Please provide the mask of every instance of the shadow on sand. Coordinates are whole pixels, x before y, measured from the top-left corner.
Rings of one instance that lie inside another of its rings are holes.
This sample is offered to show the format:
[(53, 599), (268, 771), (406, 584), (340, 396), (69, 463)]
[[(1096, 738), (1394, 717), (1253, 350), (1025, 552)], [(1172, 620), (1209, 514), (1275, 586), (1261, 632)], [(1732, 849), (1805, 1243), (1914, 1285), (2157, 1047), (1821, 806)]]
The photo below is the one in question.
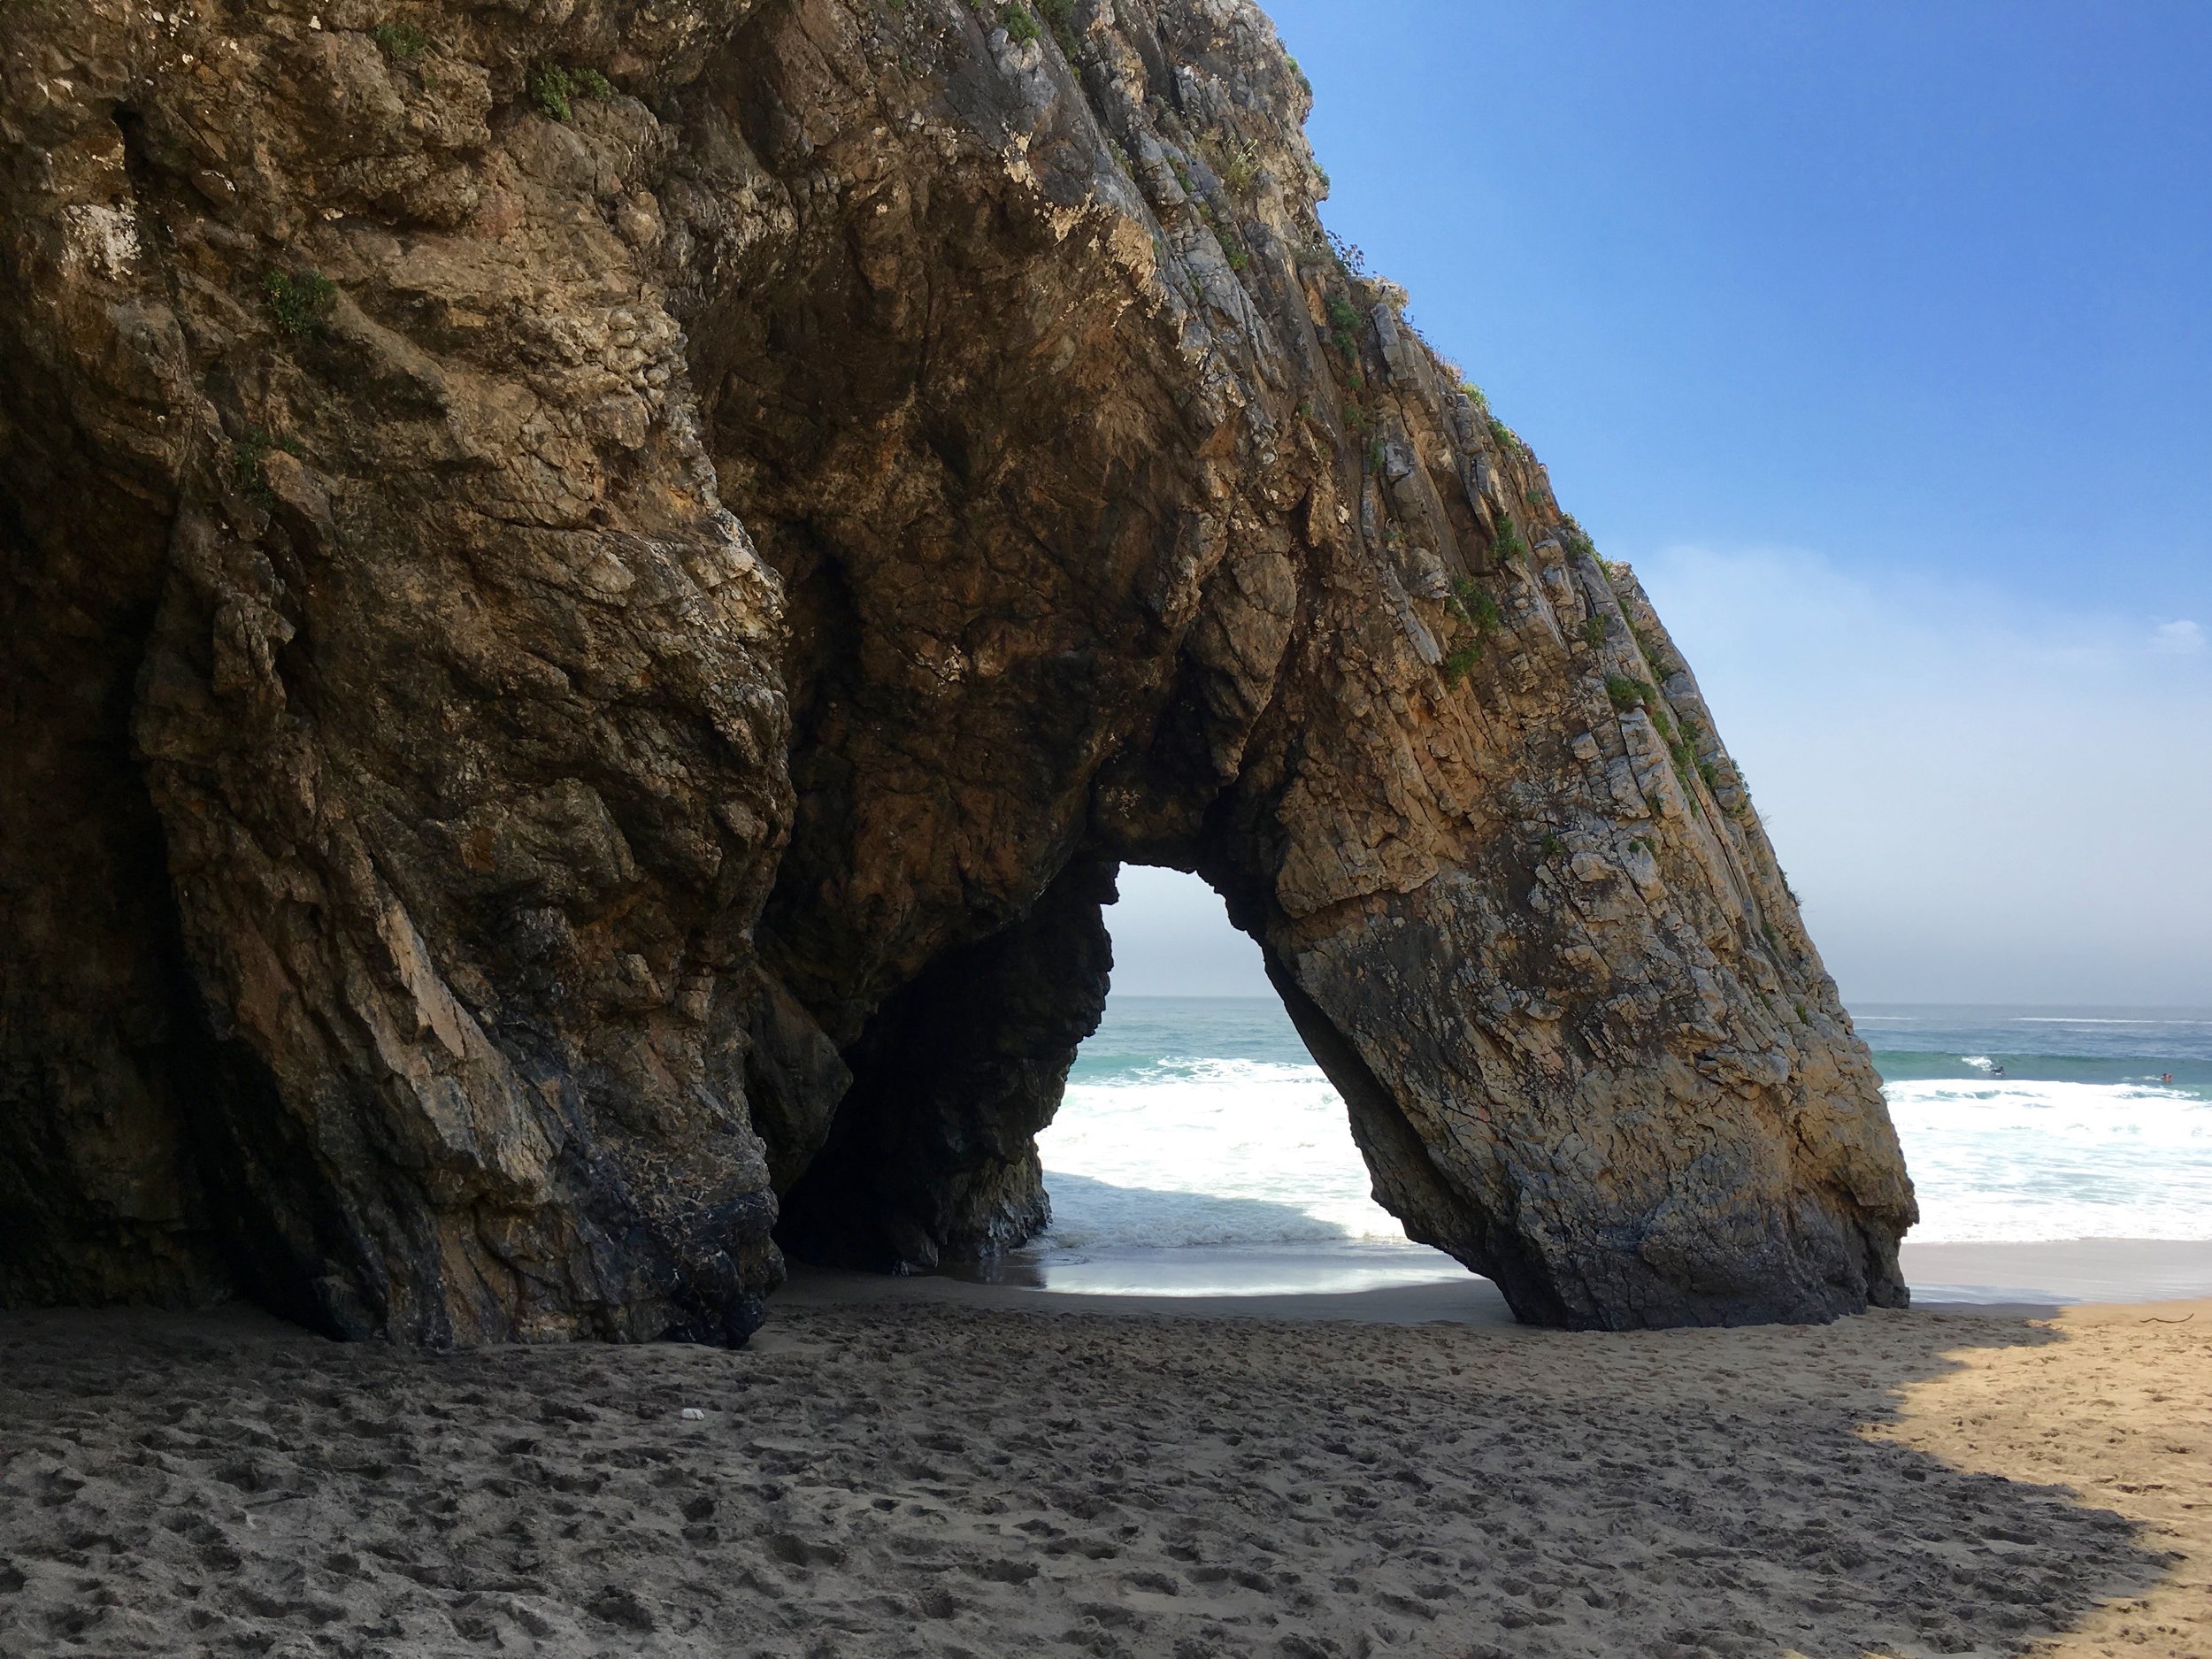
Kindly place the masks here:
[(1954, 1371), (1976, 1349), (2031, 1363), (2066, 1335), (2024, 1319), (1876, 1315), (1828, 1327), (1605, 1335), (1479, 1327), (1058, 1317), (927, 1301), (786, 1307), (749, 1350), (554, 1346), (443, 1356), (327, 1343), (254, 1314), (0, 1314), (0, 1654), (544, 1655), (993, 1655), (1058, 1651), (1139, 1655), (1734, 1655), (2006, 1653), (2156, 1584), (2170, 1564), (2121, 1517), (2057, 1487), (1967, 1471), (1882, 1436), (1904, 1393)]

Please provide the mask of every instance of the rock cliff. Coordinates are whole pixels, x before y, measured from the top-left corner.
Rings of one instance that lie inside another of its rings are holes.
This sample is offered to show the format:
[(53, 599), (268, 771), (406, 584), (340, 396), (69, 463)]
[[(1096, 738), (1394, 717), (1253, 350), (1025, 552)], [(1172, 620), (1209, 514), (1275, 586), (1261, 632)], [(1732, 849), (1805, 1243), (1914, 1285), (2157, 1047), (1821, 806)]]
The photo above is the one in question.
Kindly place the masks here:
[(0, 7), (0, 1301), (196, 1300), (235, 1288), (330, 1332), (419, 1340), (744, 1336), (791, 1252), (892, 1270), (990, 1253), (1046, 1216), (1034, 1145), (1108, 984), (1102, 906), (1124, 861), (1195, 870), (1222, 892), (1349, 1108), (1380, 1198), (1421, 1238), (1496, 1279), (1525, 1319), (1598, 1326), (1821, 1317), (1903, 1298), (1894, 1249), (1914, 1203), (1872, 1067), (1824, 972), (1695, 681), (1630, 572), (1598, 557), (1525, 447), (1320, 229), (1303, 80), (1247, 0), (493, 0), (452, 7), (388, 0), (10, 0)]

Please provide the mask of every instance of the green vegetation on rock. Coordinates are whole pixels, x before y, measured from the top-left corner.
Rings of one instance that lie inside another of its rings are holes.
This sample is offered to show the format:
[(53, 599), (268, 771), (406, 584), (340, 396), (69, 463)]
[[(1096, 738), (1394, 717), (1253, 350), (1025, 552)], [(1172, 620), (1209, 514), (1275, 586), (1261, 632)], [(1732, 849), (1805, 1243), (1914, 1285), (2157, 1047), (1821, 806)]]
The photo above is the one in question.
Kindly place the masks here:
[(526, 78), (526, 91), (541, 113), (548, 119), (566, 123), (573, 118), (572, 100), (580, 98), (603, 100), (614, 96), (614, 88), (603, 73), (592, 67), (569, 68), (549, 60), (542, 60), (532, 66)]
[(396, 59), (409, 60), (421, 54), (431, 44), (429, 36), (414, 23), (404, 20), (397, 20), (379, 25), (372, 30), (373, 37), (385, 52)]
[(273, 504), (274, 497), (267, 481), (265, 466), (267, 456), (274, 449), (299, 457), (303, 452), (296, 442), (288, 435), (273, 435), (263, 427), (250, 427), (232, 446), (233, 476), (237, 488), (251, 502), (265, 508)]
[(1502, 624), (1502, 612), (1494, 599), (1486, 591), (1466, 578), (1459, 578), (1454, 584), (1453, 607), (1460, 618), (1480, 633), (1487, 634)]
[(1605, 683), (1607, 693), (1614, 707), (1622, 711), (1645, 706), (1650, 689), (1640, 681), (1620, 675), (1609, 675)]
[(295, 335), (304, 335), (321, 326), (321, 319), (335, 300), (336, 286), (319, 273), (311, 270), (290, 273), (273, 271), (264, 276), (262, 287), (273, 318), (279, 330)]
[(1224, 184), (1232, 191), (1240, 195), (1251, 189), (1257, 178), (1258, 160), (1256, 148), (1247, 142), (1227, 150), (1218, 169)]
[(1528, 548), (1517, 526), (1509, 513), (1501, 512), (1499, 524), (1493, 542), (1491, 551), (1494, 560), (1502, 563), (1518, 557), (1526, 557)]
[(1441, 666), (1447, 684), (1456, 685), (1481, 658), (1483, 645), (1488, 635), (1502, 625), (1502, 613), (1493, 595), (1466, 577), (1455, 578), (1448, 607), (1468, 636), (1445, 656)]
[(1663, 695), (1647, 682), (1619, 675), (1610, 675), (1605, 680), (1607, 694), (1615, 709), (1624, 712), (1638, 708), (1643, 708), (1669, 753), (1679, 779), (1693, 801), (1696, 800), (1695, 782), (1701, 779), (1716, 787), (1717, 770), (1698, 759), (1695, 745), (1689, 733), (1677, 726)]
[(1080, 43), (1075, 27), (1073, 0), (1039, 0), (1038, 9), (1065, 57), (1071, 61), (1075, 58)]
[(1345, 296), (1332, 293), (1325, 298), (1324, 308), (1329, 326), (1331, 340), (1348, 364), (1356, 362), (1359, 353), (1357, 330), (1362, 321), (1360, 314)]

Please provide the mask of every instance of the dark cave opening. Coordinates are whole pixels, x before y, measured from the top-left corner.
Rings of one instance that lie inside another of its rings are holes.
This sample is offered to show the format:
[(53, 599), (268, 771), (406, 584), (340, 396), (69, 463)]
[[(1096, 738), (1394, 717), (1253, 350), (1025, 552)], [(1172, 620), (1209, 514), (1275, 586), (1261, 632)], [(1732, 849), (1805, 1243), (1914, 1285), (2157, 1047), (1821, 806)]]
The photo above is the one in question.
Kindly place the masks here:
[(782, 1197), (777, 1241), (792, 1257), (821, 1264), (899, 1274), (987, 1258), (1023, 1241), (1043, 1225), (1047, 1211), (1034, 1135), (1052, 1117), (1079, 1044), (1095, 1029), (1105, 1003), (1112, 953), (1100, 909), (1113, 898), (1116, 864), (1086, 856), (1070, 864), (1023, 920), (995, 935), (945, 954), (884, 1003), (843, 1056), (853, 1076), (819, 1152)]

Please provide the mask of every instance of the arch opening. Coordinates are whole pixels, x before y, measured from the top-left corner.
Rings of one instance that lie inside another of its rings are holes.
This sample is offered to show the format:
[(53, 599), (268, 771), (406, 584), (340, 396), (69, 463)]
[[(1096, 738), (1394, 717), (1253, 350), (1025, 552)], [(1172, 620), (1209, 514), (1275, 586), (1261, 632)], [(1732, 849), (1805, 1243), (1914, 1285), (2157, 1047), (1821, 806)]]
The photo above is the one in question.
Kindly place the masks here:
[(1260, 947), (1230, 923), (1223, 900), (1199, 876), (1164, 867), (1078, 860), (1021, 923), (949, 954), (886, 1002), (843, 1055), (852, 1076), (818, 1153), (785, 1192), (778, 1239), (794, 1257), (822, 1264), (894, 1273), (984, 1268), (1056, 1289), (1161, 1295), (1343, 1291), (1465, 1277), (1452, 1257), (1413, 1240), (1378, 1199), (1347, 1105), (1269, 979)]
[(1321, 1068), (1268, 977), (1261, 948), (1231, 924), (1222, 900), (1199, 876), (1156, 866), (1125, 866), (1106, 920), (1115, 955), (1114, 984), (1099, 1028), (1080, 1048), (1058, 1112), (1037, 1138), (1051, 1215), (1049, 1226), (1008, 1262), (1009, 1272), (1058, 1291), (1156, 1295), (1271, 1294), (1350, 1291), (1468, 1278), (1460, 1263), (1406, 1237), (1403, 1225), (1379, 1203), (1341, 1094)]

